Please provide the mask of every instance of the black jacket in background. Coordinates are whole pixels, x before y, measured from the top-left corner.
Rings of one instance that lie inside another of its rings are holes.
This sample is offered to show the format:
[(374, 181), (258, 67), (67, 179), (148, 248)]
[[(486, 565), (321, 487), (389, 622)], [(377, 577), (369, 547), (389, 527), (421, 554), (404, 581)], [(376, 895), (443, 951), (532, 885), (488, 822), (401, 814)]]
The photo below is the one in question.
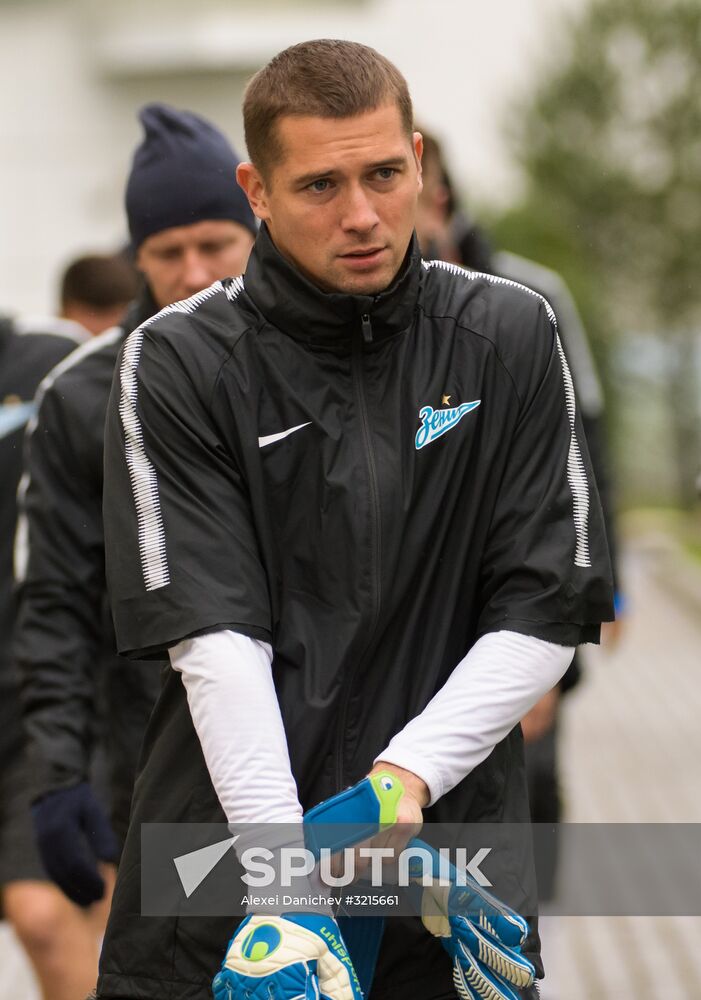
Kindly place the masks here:
[(87, 779), (98, 719), (105, 719), (100, 737), (105, 743), (111, 776), (112, 820), (119, 838), (123, 839), (128, 821), (133, 779), (146, 723), (159, 688), (158, 670), (120, 660), (116, 655), (113, 629), (106, 595), (102, 517), (104, 421), (116, 356), (127, 333), (156, 310), (149, 297), (134, 305), (123, 327), (109, 330), (86, 343), (45, 383), (39, 396), (37, 422), (26, 443), (26, 488), (23, 492), (21, 514), (27, 541), (26, 566), (21, 580), (19, 613), (15, 641), (15, 656), (21, 679), (23, 708), (34, 780), (34, 797)]
[(11, 657), (11, 641), (17, 612), (13, 578), (13, 553), (17, 516), (16, 496), (22, 470), (22, 446), (24, 429), (35, 413), (33, 398), (39, 384), (49, 371), (80, 343), (80, 327), (73, 323), (48, 321), (38, 329), (4, 317), (0, 321), (0, 707), (0, 734), (1, 760), (10, 762), (23, 744), (16, 676)]

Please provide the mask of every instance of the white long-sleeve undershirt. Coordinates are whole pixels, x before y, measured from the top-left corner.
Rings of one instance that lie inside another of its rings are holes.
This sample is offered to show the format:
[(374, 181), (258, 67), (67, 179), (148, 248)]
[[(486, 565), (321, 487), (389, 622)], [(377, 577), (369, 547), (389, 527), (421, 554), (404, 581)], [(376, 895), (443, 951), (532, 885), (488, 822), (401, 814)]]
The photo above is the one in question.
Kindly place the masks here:
[(272, 652), (270, 645), (229, 630), (223, 630), (182, 641), (168, 651), (172, 667), (181, 673), (190, 711), (214, 788), (229, 824), (300, 823), (303, 815), (291, 769), (287, 742), (271, 670)]
[[(302, 811), (291, 770), (288, 747), (272, 676), (272, 652), (269, 645), (228, 630), (224, 630), (182, 641), (169, 651), (172, 667), (182, 674), (190, 710), (215, 791), (230, 824), (300, 823)], [(377, 758), (416, 773), (428, 786), (433, 803), (471, 772), (526, 713), (559, 680), (571, 660), (574, 649), (503, 630), (480, 638), (420, 715), (410, 721)]]
[(446, 682), (421, 713), (409, 722), (390, 742), (388, 746), (376, 759), (399, 766), (418, 775), (428, 786), (431, 804), (449, 791), (481, 763), (542, 696), (558, 683), (572, 660), (575, 648), (561, 646), (530, 636), (504, 630), (482, 636), (459, 663)]

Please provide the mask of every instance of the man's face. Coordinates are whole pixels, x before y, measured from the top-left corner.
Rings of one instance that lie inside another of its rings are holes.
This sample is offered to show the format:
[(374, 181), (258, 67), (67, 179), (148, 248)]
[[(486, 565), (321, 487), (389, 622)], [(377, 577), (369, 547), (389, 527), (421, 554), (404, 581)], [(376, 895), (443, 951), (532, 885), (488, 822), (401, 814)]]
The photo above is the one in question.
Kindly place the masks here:
[(237, 175), (257, 216), (266, 222), (278, 250), (317, 286), (326, 291), (373, 295), (390, 286), (402, 263), (413, 231), (417, 200), (421, 187), (421, 135), (415, 132), (411, 141), (403, 130), (397, 105), (393, 102), (357, 116), (340, 119), (286, 116), (276, 124), (283, 154), (280, 162), (272, 167), (268, 178), (263, 178), (252, 164), (241, 164)]
[(244, 226), (230, 220), (206, 220), (190, 225), (166, 229), (150, 236), (139, 247), (136, 263), (145, 276), (157, 304), (161, 308), (188, 297), (209, 286), (216, 280), (241, 274), (244, 270), (254, 239), (250, 231)]
[(449, 193), (444, 182), (440, 164), (437, 158), (426, 153), (422, 161), (423, 179), (423, 188), (418, 201), (416, 221), (416, 231), (420, 246), (424, 253), (442, 247), (449, 236), (449, 227), (448, 209)]

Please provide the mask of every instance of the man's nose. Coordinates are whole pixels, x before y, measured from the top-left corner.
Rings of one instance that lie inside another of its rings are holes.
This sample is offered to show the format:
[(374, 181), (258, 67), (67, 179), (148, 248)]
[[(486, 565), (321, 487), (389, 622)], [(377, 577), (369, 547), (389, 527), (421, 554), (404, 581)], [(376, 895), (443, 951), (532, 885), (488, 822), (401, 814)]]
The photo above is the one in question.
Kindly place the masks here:
[(342, 226), (344, 230), (365, 233), (370, 232), (378, 222), (379, 218), (372, 201), (368, 194), (360, 184), (349, 189), (345, 202), (342, 219)]
[(196, 250), (192, 250), (185, 255), (183, 267), (183, 284), (188, 289), (189, 294), (193, 294), (207, 287), (211, 284), (213, 279), (205, 257)]

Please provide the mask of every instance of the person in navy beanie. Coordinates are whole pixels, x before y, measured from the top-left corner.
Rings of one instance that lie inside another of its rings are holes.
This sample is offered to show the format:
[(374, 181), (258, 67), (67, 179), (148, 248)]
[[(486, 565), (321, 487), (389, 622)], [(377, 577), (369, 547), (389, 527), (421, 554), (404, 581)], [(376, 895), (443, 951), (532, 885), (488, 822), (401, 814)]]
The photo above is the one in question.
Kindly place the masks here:
[(256, 235), (256, 223), (246, 197), (236, 181), (236, 169), (240, 161), (225, 136), (205, 119), (192, 112), (176, 110), (164, 104), (153, 103), (142, 107), (139, 117), (145, 131), (145, 138), (135, 152), (126, 190), (126, 208), (132, 242), (136, 249), (150, 236), (168, 228), (187, 225), (203, 220), (231, 220)]
[(143, 107), (138, 115), (146, 133), (135, 153), (126, 189), (125, 202), (131, 242), (139, 269), (147, 275), (149, 288), (159, 308), (194, 294), (222, 275), (221, 261), (234, 254), (235, 259), (249, 249), (257, 231), (255, 219), (247, 200), (235, 178), (239, 159), (226, 138), (215, 126), (193, 112), (177, 110), (164, 104), (152, 103)]
[[(235, 177), (239, 159), (224, 136), (202, 117), (159, 104), (149, 104), (138, 113), (145, 133), (135, 152), (126, 188), (126, 206), (131, 242), (144, 285), (121, 325), (105, 331), (75, 352), (44, 381), (30, 435), (25, 444), (24, 485), (19, 505), (27, 541), (17, 583), (19, 607), (12, 658), (22, 682), (22, 710), (28, 745), (21, 804), (27, 828), (30, 809), (38, 856), (31, 871), (31, 888), (65, 905), (45, 910), (51, 918), (36, 922), (37, 907), (24, 906), (22, 917), (41, 946), (38, 976), (52, 999), (83, 996), (97, 974), (97, 935), (104, 926), (114, 874), (128, 822), (135, 773), (147, 722), (160, 690), (160, 671), (151, 664), (118, 659), (106, 594), (102, 510), (104, 422), (114, 370), (128, 337), (161, 310), (244, 270), (256, 233), (255, 219)], [(69, 942), (66, 908), (76, 921), (89, 922), (93, 951)], [(96, 745), (105, 750), (108, 788), (103, 799), (99, 796), (91, 766)], [(21, 851), (37, 853), (22, 826)]]

